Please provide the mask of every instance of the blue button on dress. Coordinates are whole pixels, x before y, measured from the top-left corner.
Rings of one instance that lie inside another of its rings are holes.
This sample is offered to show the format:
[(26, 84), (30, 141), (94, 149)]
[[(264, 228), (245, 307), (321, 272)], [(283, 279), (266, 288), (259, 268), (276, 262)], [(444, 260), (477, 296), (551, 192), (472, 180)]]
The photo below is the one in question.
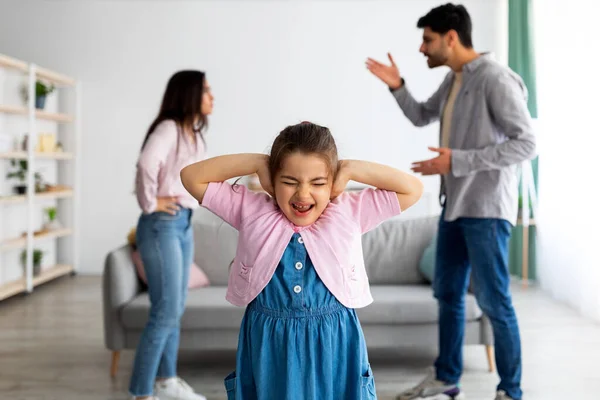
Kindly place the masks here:
[(346, 308), (330, 293), (317, 274), (304, 246), (301, 235), (294, 233), (271, 280), (262, 292), (248, 305), (240, 329), (235, 371), (225, 378), (228, 400), (346, 400), (376, 399), (374, 379), (369, 364), (365, 341), (355, 310)]

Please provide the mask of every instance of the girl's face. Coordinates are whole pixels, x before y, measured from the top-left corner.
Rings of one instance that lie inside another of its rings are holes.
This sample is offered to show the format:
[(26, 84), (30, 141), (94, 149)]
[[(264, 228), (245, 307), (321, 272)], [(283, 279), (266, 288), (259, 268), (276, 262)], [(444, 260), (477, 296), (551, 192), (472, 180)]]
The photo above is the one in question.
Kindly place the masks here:
[(209, 115), (212, 113), (213, 109), (213, 105), (214, 97), (212, 94), (211, 89), (206, 80), (205, 79), (201, 103), (201, 111), (202, 115)]
[(308, 226), (315, 222), (323, 212), (329, 203), (333, 180), (328, 166), (323, 158), (315, 154), (307, 154), (296, 152), (286, 157), (283, 161), (281, 169), (274, 178), (274, 185), (275, 197), (280, 208), (289, 220), (297, 226)]

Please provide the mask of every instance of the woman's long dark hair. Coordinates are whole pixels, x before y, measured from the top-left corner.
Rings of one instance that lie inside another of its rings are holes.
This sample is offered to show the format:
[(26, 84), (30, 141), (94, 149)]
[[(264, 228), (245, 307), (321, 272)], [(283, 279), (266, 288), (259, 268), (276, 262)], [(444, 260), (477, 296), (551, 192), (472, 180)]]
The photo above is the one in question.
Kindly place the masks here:
[(202, 99), (204, 91), (205, 73), (200, 71), (192, 70), (184, 70), (176, 73), (170, 78), (164, 93), (160, 109), (158, 115), (151, 124), (148, 130), (142, 145), (143, 149), (150, 136), (158, 125), (165, 120), (174, 120), (180, 128), (186, 131), (192, 131), (204, 141), (202, 130), (207, 127), (207, 116), (202, 114), (201, 109)]

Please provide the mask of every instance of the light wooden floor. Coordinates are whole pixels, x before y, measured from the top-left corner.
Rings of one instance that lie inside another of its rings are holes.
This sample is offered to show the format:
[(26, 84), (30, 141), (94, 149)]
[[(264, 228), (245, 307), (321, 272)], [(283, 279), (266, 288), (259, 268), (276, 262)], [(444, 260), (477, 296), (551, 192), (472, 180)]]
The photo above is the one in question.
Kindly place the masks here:
[[(122, 355), (118, 377), (113, 381), (109, 377), (110, 353), (104, 349), (101, 312), (101, 282), (99, 277), (66, 277), (41, 287), (30, 295), (13, 298), (0, 303), (0, 400), (128, 400), (127, 387), (133, 354), (130, 350)], [(552, 301), (536, 289), (523, 290), (515, 286), (513, 294), (521, 327), (524, 357), (523, 386), (527, 400), (600, 400), (600, 325), (585, 320), (569, 309)], [(422, 377), (423, 370), (433, 362), (434, 354), (421, 353), (417, 354), (370, 354), (380, 400), (391, 400), (398, 391), (409, 386)], [(185, 353), (180, 356), (180, 375), (211, 400), (224, 400), (222, 379), (233, 366), (233, 354), (207, 355)], [(486, 359), (483, 347), (474, 347), (465, 349), (465, 371), (462, 383), (469, 400), (493, 400), (497, 376), (486, 372)]]

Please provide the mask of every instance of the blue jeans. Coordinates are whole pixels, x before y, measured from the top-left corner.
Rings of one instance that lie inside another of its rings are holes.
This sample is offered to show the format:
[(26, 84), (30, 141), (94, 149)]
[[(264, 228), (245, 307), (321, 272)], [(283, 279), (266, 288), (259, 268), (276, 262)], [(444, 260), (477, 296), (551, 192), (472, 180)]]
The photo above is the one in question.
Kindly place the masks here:
[(521, 373), (521, 349), (519, 329), (509, 290), (510, 282), (508, 267), (508, 243), (511, 232), (511, 225), (508, 221), (500, 219), (462, 218), (449, 222), (445, 221), (443, 212), (439, 222), (434, 281), (434, 292), (439, 304), (439, 355), (435, 363), (437, 379), (453, 384), (459, 382), (463, 367), (462, 350), (465, 328), (465, 297), (472, 272), (473, 291), (480, 308), (490, 319), (494, 335), (496, 364), (500, 379), (497, 390), (504, 390), (511, 398), (518, 400), (522, 398), (522, 392), (520, 387)]
[(157, 378), (167, 378), (176, 376), (176, 370), (180, 333), (180, 322), (185, 306), (190, 266), (193, 259), (193, 232), (191, 226), (191, 210), (182, 208), (175, 215), (159, 212), (141, 215), (138, 222), (136, 240), (147, 278), (149, 296), (151, 305), (148, 320), (139, 341), (134, 362), (129, 391), (134, 396), (148, 396), (153, 394), (153, 384)]

